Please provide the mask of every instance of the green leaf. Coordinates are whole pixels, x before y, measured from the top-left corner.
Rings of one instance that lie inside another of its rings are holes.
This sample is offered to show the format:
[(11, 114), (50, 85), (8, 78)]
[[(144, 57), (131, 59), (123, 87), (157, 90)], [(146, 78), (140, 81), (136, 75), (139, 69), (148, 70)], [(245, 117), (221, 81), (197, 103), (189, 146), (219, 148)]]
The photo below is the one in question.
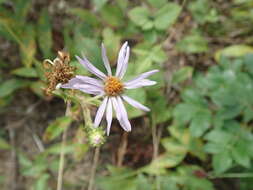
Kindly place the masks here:
[(197, 111), (198, 111), (199, 107), (195, 106), (197, 105), (185, 103), (180, 103), (182, 104), (178, 104), (175, 108), (173, 112), (173, 114), (176, 120), (182, 123), (185, 123), (191, 120), (194, 116)]
[(125, 24), (123, 23), (125, 22), (121, 22), (124, 20), (123, 12), (122, 14), (121, 8), (120, 10), (118, 7), (110, 5), (105, 5), (101, 10), (101, 19), (105, 20), (108, 24), (113, 26), (115, 27), (119, 27)]
[(38, 179), (37, 178), (35, 183), (34, 185), (34, 189), (37, 190), (45, 190), (49, 187), (48, 186), (47, 182), (50, 177), (50, 175), (46, 173), (42, 174)]
[(191, 34), (186, 36), (180, 41), (176, 44), (176, 48), (180, 51), (188, 53), (200, 53), (207, 52), (208, 50), (208, 44), (204, 37), (203, 37), (198, 33), (195, 32)]
[(194, 20), (201, 24), (208, 23), (213, 23), (218, 21), (219, 17), (216, 9), (211, 7), (211, 5), (210, 1), (206, 0), (197, 0), (195, 1), (191, 1), (188, 6), (193, 16)]
[(250, 156), (249, 151), (247, 151), (249, 144), (248, 146), (247, 142), (243, 141), (243, 139), (239, 141), (238, 142), (234, 147), (233, 147), (231, 151), (233, 159), (235, 160), (235, 162), (247, 168), (250, 168), (251, 165), (250, 160)]
[(22, 67), (14, 70), (12, 70), (12, 73), (18, 76), (25, 77), (29, 78), (38, 77), (37, 71), (33, 68), (29, 67)]
[(193, 68), (189, 66), (184, 66), (186, 67), (183, 67), (174, 73), (173, 74), (172, 79), (172, 83), (175, 84), (180, 83), (192, 77), (193, 69)]
[(147, 0), (148, 3), (152, 6), (156, 8), (161, 8), (163, 6), (167, 4), (167, 0)]
[(65, 117), (61, 117), (57, 119), (48, 126), (44, 134), (43, 139), (46, 141), (50, 141), (54, 139), (60, 135), (67, 127), (71, 124), (72, 120), (70, 117), (64, 116)]
[(147, 30), (152, 28), (152, 24), (149, 19), (149, 16), (150, 14), (148, 9), (144, 7), (140, 6), (138, 7), (136, 7), (130, 10), (128, 14), (129, 14), (129, 16), (130, 20), (138, 26), (142, 27), (143, 29)]
[(25, 28), (22, 29), (20, 36), (21, 41), (19, 42), (17, 39), (16, 41), (19, 45), (19, 46), (21, 53), (22, 62), (25, 66), (30, 67), (33, 63), (35, 54), (37, 49), (36, 48), (35, 33), (35, 29), (34, 25), (29, 24), (27, 23)]
[(154, 25), (157, 30), (165, 30), (169, 28), (170, 26), (174, 24), (178, 17), (181, 11), (181, 7), (175, 3), (168, 3), (160, 9), (159, 10), (155, 15), (155, 18)]
[(198, 112), (197, 112), (193, 119), (192, 120), (190, 126), (190, 131), (193, 136), (198, 137), (199, 137), (210, 127), (211, 123), (211, 112), (208, 110), (203, 110)]
[(90, 24), (91, 26), (95, 26), (94, 27), (99, 25), (100, 23), (100, 22), (97, 16), (88, 10), (80, 8), (70, 8), (68, 11), (69, 13), (79, 17), (80, 19), (86, 23)]
[(252, 74), (253, 74), (253, 53), (249, 54), (246, 54), (244, 57), (244, 63), (248, 72)]
[(180, 154), (182, 153), (176, 154), (175, 154), (166, 153), (162, 154), (153, 161), (147, 166), (142, 170), (146, 172), (149, 174), (153, 174), (157, 175), (160, 174), (164, 174), (166, 170), (164, 169), (168, 168), (172, 168), (178, 165), (184, 159), (185, 155), (186, 154)]
[(229, 57), (238, 57), (243, 56), (247, 54), (253, 53), (253, 47), (242, 44), (237, 44), (239, 45), (233, 45), (217, 51), (215, 53), (215, 59), (218, 63), (219, 62), (221, 55)]
[(222, 173), (226, 171), (230, 168), (232, 167), (232, 158), (228, 151), (223, 151), (223, 152), (216, 154), (213, 156), (213, 160), (212, 164), (215, 172), (219, 174), (220, 173)]
[(97, 10), (99, 10), (105, 5), (108, 0), (92, 0), (92, 1), (95, 6)]
[(41, 12), (38, 22), (37, 31), (38, 35), (38, 44), (40, 48), (41, 52), (42, 51), (45, 58), (49, 58), (51, 55), (51, 49), (53, 44), (52, 40), (52, 36), (51, 25), (49, 14), (48, 15), (47, 9), (43, 9)]
[(0, 98), (11, 95), (13, 92), (20, 88), (27, 86), (28, 83), (26, 81), (15, 79), (11, 79), (9, 80), (8, 80), (0, 84)]

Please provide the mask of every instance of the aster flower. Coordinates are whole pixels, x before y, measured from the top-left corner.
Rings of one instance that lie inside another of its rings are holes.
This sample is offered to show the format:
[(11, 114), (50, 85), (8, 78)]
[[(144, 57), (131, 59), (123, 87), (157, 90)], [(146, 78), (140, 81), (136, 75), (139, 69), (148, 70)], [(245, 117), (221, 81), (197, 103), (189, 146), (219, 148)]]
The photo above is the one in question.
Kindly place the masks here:
[(129, 97), (124, 94), (125, 90), (132, 89), (140, 88), (146, 86), (151, 86), (157, 83), (146, 78), (155, 73), (159, 70), (152, 70), (148, 72), (143, 73), (131, 80), (126, 82), (122, 81), (124, 75), (127, 69), (130, 51), (130, 49), (126, 41), (121, 48), (118, 55), (117, 66), (115, 75), (113, 77), (109, 61), (106, 55), (106, 50), (103, 44), (101, 45), (102, 51), (102, 57), (107, 73), (107, 75), (99, 70), (88, 61), (86, 57), (81, 58), (76, 56), (79, 62), (90, 72), (98, 77), (99, 79), (83, 76), (78, 75), (73, 78), (67, 83), (61, 86), (63, 88), (76, 89), (88, 94), (97, 95), (104, 97), (102, 102), (98, 109), (95, 117), (94, 126), (98, 127), (101, 121), (104, 114), (106, 115), (107, 125), (107, 135), (109, 135), (111, 125), (113, 116), (113, 108), (115, 112), (116, 117), (120, 124), (123, 129), (128, 132), (131, 131), (131, 125), (128, 118), (127, 112), (124, 105), (123, 100), (131, 105), (136, 108), (145, 111), (150, 111), (150, 109), (133, 99)]

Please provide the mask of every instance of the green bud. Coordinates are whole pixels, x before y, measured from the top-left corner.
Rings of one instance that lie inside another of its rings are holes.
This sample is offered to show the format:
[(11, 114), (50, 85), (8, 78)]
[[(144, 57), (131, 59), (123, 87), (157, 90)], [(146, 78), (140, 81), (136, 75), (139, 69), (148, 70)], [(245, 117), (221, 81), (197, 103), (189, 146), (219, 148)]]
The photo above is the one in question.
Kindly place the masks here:
[(95, 147), (98, 147), (102, 145), (103, 143), (104, 145), (105, 140), (104, 131), (99, 128), (95, 128), (91, 130), (90, 130), (88, 134), (89, 144)]

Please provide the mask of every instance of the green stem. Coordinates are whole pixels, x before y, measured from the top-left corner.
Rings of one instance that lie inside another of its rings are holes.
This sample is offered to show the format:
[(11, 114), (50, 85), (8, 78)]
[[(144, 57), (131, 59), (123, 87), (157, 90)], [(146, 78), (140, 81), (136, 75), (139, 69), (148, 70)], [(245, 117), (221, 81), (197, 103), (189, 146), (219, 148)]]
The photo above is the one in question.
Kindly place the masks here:
[(228, 173), (226, 174), (214, 175), (209, 177), (210, 179), (219, 178), (253, 178), (253, 173)]

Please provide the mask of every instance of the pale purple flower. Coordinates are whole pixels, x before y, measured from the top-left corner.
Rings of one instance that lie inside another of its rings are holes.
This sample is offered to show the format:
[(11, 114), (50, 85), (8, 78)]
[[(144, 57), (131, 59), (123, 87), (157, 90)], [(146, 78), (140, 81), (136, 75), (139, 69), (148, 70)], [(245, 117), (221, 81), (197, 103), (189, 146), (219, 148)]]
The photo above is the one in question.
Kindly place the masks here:
[(122, 128), (126, 131), (131, 131), (131, 125), (128, 118), (127, 112), (124, 105), (123, 100), (125, 101), (134, 107), (144, 111), (150, 111), (150, 109), (133, 99), (123, 94), (125, 90), (138, 88), (146, 86), (150, 86), (156, 84), (156, 82), (146, 78), (155, 73), (159, 70), (152, 70), (148, 72), (143, 73), (131, 80), (126, 82), (122, 82), (122, 79), (127, 69), (130, 51), (130, 49), (126, 41), (121, 48), (118, 56), (116, 72), (115, 76), (112, 76), (112, 71), (108, 59), (106, 55), (106, 51), (104, 45), (101, 46), (102, 50), (102, 57), (105, 67), (107, 71), (107, 75), (99, 70), (94, 66), (83, 56), (83, 58), (76, 56), (79, 62), (90, 72), (98, 77), (100, 79), (95, 79), (90, 77), (77, 75), (73, 78), (67, 83), (61, 86), (63, 88), (77, 89), (89, 94), (100, 95), (104, 97), (103, 101), (98, 109), (95, 117), (94, 126), (98, 127), (101, 121), (104, 114), (106, 115), (107, 125), (107, 135), (109, 135), (111, 125), (113, 116), (113, 108), (115, 112), (116, 117), (120, 124)]

